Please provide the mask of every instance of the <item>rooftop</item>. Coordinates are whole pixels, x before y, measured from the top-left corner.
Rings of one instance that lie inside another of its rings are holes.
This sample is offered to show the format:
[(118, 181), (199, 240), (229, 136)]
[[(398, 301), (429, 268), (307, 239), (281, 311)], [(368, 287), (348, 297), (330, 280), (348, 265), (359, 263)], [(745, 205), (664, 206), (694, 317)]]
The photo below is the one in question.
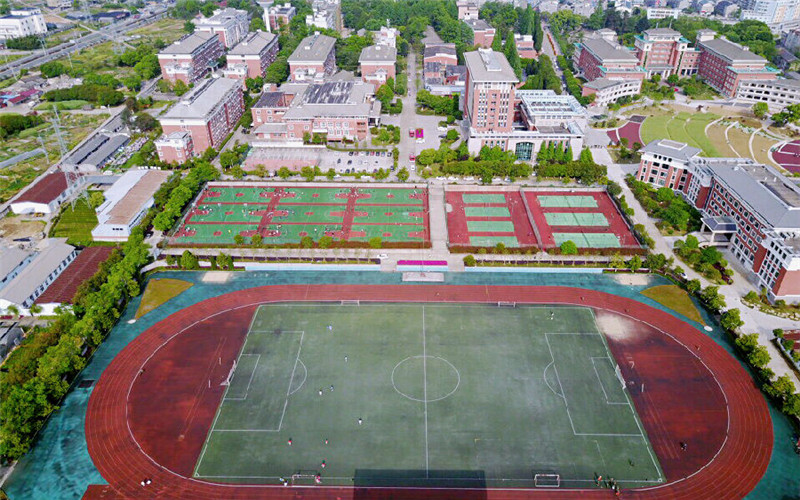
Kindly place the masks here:
[(88, 247), (81, 251), (75, 259), (36, 300), (35, 304), (61, 303), (71, 303), (80, 285), (96, 273), (101, 263), (107, 259), (114, 249), (113, 247), (103, 246)]
[(371, 99), (373, 92), (373, 85), (358, 81), (348, 80), (306, 85), (305, 91), (298, 92), (284, 116), (286, 120), (295, 119), (309, 119), (321, 116), (368, 116), (380, 111), (380, 108), (375, 105), (380, 103)]
[(515, 97), (521, 100), (524, 108), (529, 116), (544, 116), (557, 114), (566, 118), (586, 117), (586, 111), (572, 95), (567, 94), (561, 95), (557, 94), (552, 90), (518, 90)]
[(611, 88), (620, 85), (624, 85), (629, 83), (633, 80), (614, 80), (606, 78), (599, 78), (587, 83), (583, 86), (597, 90), (601, 90)]
[(754, 63), (758, 62), (766, 64), (766, 59), (750, 51), (738, 44), (732, 42), (723, 38), (714, 39), (703, 41), (698, 43), (699, 46), (707, 49), (715, 53), (731, 62), (747, 62)]
[(652, 36), (657, 36), (661, 37), (663, 36), (678, 37), (683, 36), (679, 32), (670, 28), (653, 28), (643, 31), (644, 35)]
[(59, 170), (46, 175), (18, 197), (14, 202), (23, 202), (42, 203), (47, 204), (56, 199), (67, 189), (67, 182), (65, 173)]
[(159, 187), (170, 175), (170, 171), (152, 170), (129, 170), (118, 179), (105, 193), (106, 201), (98, 208), (98, 221), (100, 225), (106, 224), (127, 225), (138, 216), (142, 208), (154, 194)]
[(0, 297), (14, 304), (23, 304), (33, 293), (60, 264), (74, 251), (74, 247), (64, 243), (65, 239), (51, 239), (46, 240), (46, 246), (36, 254), (32, 262), (27, 266), (4, 288), (0, 292)]
[(259, 55), (263, 50), (271, 45), (276, 38), (276, 34), (258, 31), (253, 33), (249, 33), (233, 48), (228, 53), (228, 55)]
[(282, 91), (275, 91), (271, 92), (264, 92), (259, 99), (253, 106), (253, 108), (266, 108), (287, 107), (289, 103), (286, 102), (284, 98), (286, 94)]
[(29, 253), (16, 247), (0, 247), (0, 278), (4, 278), (15, 269), (28, 257)]
[(324, 62), (327, 58), (329, 53), (334, 50), (335, 43), (335, 39), (328, 36), (316, 33), (303, 39), (288, 59), (288, 63), (317, 62)]
[(196, 23), (198, 27), (202, 27), (204, 25), (218, 25), (227, 23), (233, 20), (244, 16), (249, 17), (247, 11), (230, 8), (227, 8), (215, 11), (211, 17), (205, 18), (200, 20)]
[(433, 57), (437, 55), (448, 55), (456, 57), (457, 55), (455, 44), (430, 44), (425, 46), (424, 51), (424, 58)]
[(173, 55), (191, 54), (198, 48), (209, 41), (212, 38), (219, 40), (218, 36), (216, 34), (208, 32), (195, 32), (173, 43), (158, 53), (161, 55)]
[(462, 21), (467, 24), (473, 31), (485, 31), (490, 30), (494, 31), (493, 27), (483, 19), (466, 19)]
[(640, 150), (641, 152), (655, 154), (678, 159), (687, 163), (690, 158), (694, 157), (700, 154), (703, 150), (690, 146), (687, 144), (665, 139), (658, 139), (650, 142)]
[(630, 62), (635, 63), (639, 61), (632, 51), (610, 43), (604, 39), (600, 38), (589, 38), (580, 43), (581, 45), (603, 62), (608, 61)]
[(233, 89), (237, 89), (241, 88), (241, 82), (237, 80), (225, 78), (213, 78), (203, 80), (196, 85), (189, 93), (185, 95), (164, 114), (160, 119), (180, 119), (205, 118), (218, 104), (227, 93)]
[(113, 136), (85, 159), (82, 163), (92, 165), (99, 168), (105, 161), (127, 143), (130, 139), (127, 135), (121, 134)]
[(372, 45), (362, 49), (359, 59), (359, 63), (366, 62), (389, 62), (394, 63), (397, 58), (397, 51), (395, 47), (379, 45)]
[(501, 82), (518, 83), (519, 81), (513, 69), (508, 62), (504, 54), (496, 52), (491, 49), (479, 49), (476, 51), (468, 52), (464, 54), (466, 66), (472, 81), (479, 82)]

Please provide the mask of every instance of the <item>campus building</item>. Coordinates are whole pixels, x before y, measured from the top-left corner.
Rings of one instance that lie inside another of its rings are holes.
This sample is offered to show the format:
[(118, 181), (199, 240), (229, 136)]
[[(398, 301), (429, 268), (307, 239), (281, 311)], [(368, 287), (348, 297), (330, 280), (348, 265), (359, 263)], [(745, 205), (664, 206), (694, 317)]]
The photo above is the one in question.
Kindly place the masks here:
[(336, 72), (335, 49), (335, 38), (317, 33), (303, 39), (288, 59), (290, 74), (289, 78), (291, 82), (321, 82), (328, 76), (332, 75)]
[(656, 73), (664, 79), (673, 74), (683, 78), (697, 73), (699, 64), (700, 51), (690, 46), (690, 42), (678, 32), (669, 28), (652, 28), (634, 37), (635, 52), (640, 65), (646, 71), (646, 78), (651, 78)]
[(288, 2), (281, 5), (275, 5), (268, 9), (267, 14), (267, 22), (265, 23), (270, 30), (278, 31), (283, 26), (288, 26), (290, 21), (296, 16), (297, 12), (296, 8)]
[(396, 48), (396, 41), (399, 34), (398, 30), (395, 28), (382, 26), (379, 31), (373, 32), (373, 37), (376, 45), (382, 45)]
[(258, 31), (254, 33), (250, 33), (227, 54), (227, 66), (223, 73), (226, 78), (242, 80), (243, 87), (247, 78), (256, 78), (264, 75), (269, 65), (275, 61), (279, 49), (278, 44), (278, 38), (275, 34)]
[(800, 0), (746, 0), (742, 5), (741, 20), (756, 20), (761, 21), (768, 25), (774, 33), (780, 33), (791, 29), (800, 27)]
[(307, 84), (285, 84), (279, 88), (265, 92), (252, 108), (254, 132), (260, 140), (272, 142), (299, 142), (309, 135), (322, 134), (332, 141), (350, 140), (366, 140), (370, 127), (380, 124), (381, 103), (375, 99), (373, 85), (357, 80), (344, 80)]
[(170, 176), (172, 172), (159, 170), (129, 170), (118, 179), (109, 189), (104, 192), (105, 201), (97, 208), (98, 225), (92, 230), (92, 238), (96, 241), (127, 241), (133, 228), (138, 225), (154, 202), (153, 196), (160, 186)]
[(221, 10), (216, 10), (212, 16), (208, 18), (204, 18), (196, 22), (195, 32), (204, 33), (216, 34), (224, 47), (229, 48), (233, 47), (237, 44), (247, 35), (249, 28), (249, 15), (247, 11), (230, 8), (226, 8)]
[(533, 35), (521, 35), (515, 33), (513, 36), (519, 57), (525, 59), (535, 59), (538, 55), (534, 47)]
[(773, 80), (777, 78), (778, 69), (767, 67), (768, 61), (744, 47), (723, 38), (713, 38), (713, 31), (709, 33), (698, 33), (697, 47), (701, 52), (698, 69), (698, 75), (710, 86), (729, 99), (735, 97), (740, 83), (744, 81), (767, 80)]
[(196, 32), (182, 38), (159, 52), (158, 58), (162, 73), (164, 79), (173, 83), (180, 80), (187, 84), (193, 83), (201, 79), (211, 68), (216, 66), (218, 58), (224, 54), (224, 48), (218, 37), (214, 33)]
[(739, 85), (735, 97), (739, 100), (750, 102), (766, 102), (772, 111), (779, 111), (789, 105), (800, 104), (800, 80), (790, 79), (777, 79), (773, 80), (750, 80), (742, 81)]
[(622, 97), (635, 95), (640, 92), (645, 73), (633, 52), (621, 46), (616, 43), (616, 34), (609, 30), (600, 30), (596, 35), (576, 44), (576, 50), (573, 54), (573, 61), (578, 73), (590, 81), (583, 87), (582, 96), (595, 95), (595, 105), (604, 106)]
[(183, 164), (185, 162), (195, 156), (192, 135), (189, 131), (178, 131), (163, 135), (158, 139), (154, 143), (157, 149), (158, 155), (160, 160), (167, 163)]
[(364, 48), (361, 53), (359, 59), (361, 77), (363, 81), (374, 85), (376, 90), (390, 78), (396, 79), (396, 70), (397, 50), (393, 47), (382, 45), (373, 45)]
[(192, 149), (182, 151), (182, 157), (187, 158), (195, 154), (200, 154), (210, 147), (219, 148), (225, 138), (234, 128), (244, 112), (243, 91), (240, 81), (226, 78), (210, 78), (199, 83), (177, 103), (159, 118), (164, 135), (156, 143), (160, 161), (169, 162), (178, 160), (170, 155), (178, 153), (174, 149), (177, 136), (170, 135), (176, 132), (188, 132), (191, 136), (191, 141), (185, 141), (185, 144), (191, 144)]
[(467, 72), (463, 103), (465, 120), (469, 128), (468, 149), (473, 154), (477, 154), (483, 146), (498, 147), (515, 152), (518, 158), (525, 161), (533, 158), (541, 147), (551, 142), (571, 146), (576, 156), (582, 149), (588, 117), (585, 110), (572, 95), (557, 95), (551, 90), (516, 90), (518, 79), (504, 55), (488, 49), (480, 49), (476, 51), (465, 53)]
[(339, 0), (313, 0), (312, 5), (312, 14), (306, 16), (306, 25), (313, 28), (324, 29), (328, 29), (340, 31), (342, 27), (341, 16), (341, 8)]
[(656, 20), (669, 18), (678, 19), (681, 10), (676, 8), (656, 7), (648, 7), (646, 10), (646, 16), (648, 20)]
[(79, 189), (83, 186), (84, 180), (83, 176), (78, 176), (70, 182), (66, 173), (60, 170), (55, 170), (37, 180), (11, 202), (10, 207), (15, 214), (53, 214), (58, 212), (60, 205)]
[(459, 20), (477, 19), (479, 15), (479, 6), (477, 0), (457, 0), (458, 17)]
[(706, 158), (699, 156), (699, 151), (679, 142), (658, 140), (644, 147), (637, 179), (657, 186), (675, 189), (700, 211), (703, 217), (703, 231), (712, 234), (708, 244), (727, 246), (732, 253), (752, 275), (759, 288), (766, 289), (771, 299), (796, 300), (800, 298), (800, 188), (773, 167), (759, 164), (748, 158)]
[(33, 35), (43, 34), (47, 32), (47, 27), (44, 18), (40, 9), (36, 8), (26, 8), (24, 9), (13, 9), (6, 15), (0, 17), (0, 40), (18, 38)]
[(433, 62), (445, 65), (457, 65), (458, 63), (456, 48), (454, 43), (436, 43), (432, 44), (426, 44), (423, 54), (423, 66)]
[(473, 45), (485, 48), (491, 47), (496, 33), (496, 29), (483, 19), (473, 18), (463, 20), (463, 22), (469, 26), (473, 33)]
[[(77, 252), (75, 248), (65, 243), (65, 239), (49, 238), (43, 241), (44, 247), (37, 249), (32, 258), (26, 255), (25, 259), (29, 262), (22, 267), (15, 265), (15, 276), (7, 282), (5, 286), (0, 289), (0, 310), (7, 311), (10, 306), (18, 307), (21, 316), (30, 314), (29, 309), (37, 299), (77, 256)], [(48, 311), (51, 315), (53, 311)]]

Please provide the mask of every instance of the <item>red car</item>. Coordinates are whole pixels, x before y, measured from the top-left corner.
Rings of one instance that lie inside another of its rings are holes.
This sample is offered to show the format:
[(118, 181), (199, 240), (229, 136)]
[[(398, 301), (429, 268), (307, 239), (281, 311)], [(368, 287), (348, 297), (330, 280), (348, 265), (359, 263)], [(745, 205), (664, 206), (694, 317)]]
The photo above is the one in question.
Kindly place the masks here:
[(415, 162), (415, 158), (416, 159), (414, 155), (412, 153), (410, 156), (409, 154), (409, 159), (411, 162)]
[(414, 129), (409, 129), (408, 133), (409, 135), (409, 137), (413, 138), (415, 137), (415, 133)]

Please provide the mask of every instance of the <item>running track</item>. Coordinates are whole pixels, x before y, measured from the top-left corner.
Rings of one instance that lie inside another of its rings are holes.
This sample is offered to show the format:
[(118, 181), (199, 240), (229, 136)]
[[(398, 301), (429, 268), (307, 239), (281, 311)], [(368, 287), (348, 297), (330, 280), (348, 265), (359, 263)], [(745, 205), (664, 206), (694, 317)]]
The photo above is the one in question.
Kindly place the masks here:
[[(163, 346), (184, 330), (210, 316), (241, 308), (252, 308), (255, 304), (282, 301), (328, 301), (351, 300), (433, 302), (490, 302), (508, 301), (589, 306), (631, 317), (665, 332), (688, 350), (714, 374), (727, 402), (728, 418), (727, 437), (714, 458), (692, 475), (656, 487), (623, 491), (623, 498), (652, 499), (742, 498), (753, 489), (766, 471), (772, 450), (773, 434), (766, 402), (751, 378), (734, 358), (711, 339), (672, 315), (630, 299), (596, 291), (562, 287), (396, 285), (387, 286), (354, 285), (286, 285), (258, 287), (211, 298), (177, 312), (142, 333), (115, 358), (98, 381), (89, 402), (85, 427), (88, 450), (99, 471), (109, 484), (89, 486), (84, 499), (151, 498), (244, 499), (258, 498), (281, 499), (297, 498), (318, 499), (416, 499), (441, 498), (510, 500), (548, 498), (614, 498), (610, 490), (525, 490), (503, 489), (475, 490), (439, 490), (329, 487), (287, 488), (276, 486), (217, 484), (196, 480), (170, 471), (149, 459), (131, 433), (128, 396), (142, 367)], [(659, 456), (658, 430), (646, 424), (647, 431)], [(169, 424), (170, 414), (148, 415)], [(153, 479), (146, 491), (138, 483), (145, 477)], [(649, 410), (636, 403), (640, 415)]]

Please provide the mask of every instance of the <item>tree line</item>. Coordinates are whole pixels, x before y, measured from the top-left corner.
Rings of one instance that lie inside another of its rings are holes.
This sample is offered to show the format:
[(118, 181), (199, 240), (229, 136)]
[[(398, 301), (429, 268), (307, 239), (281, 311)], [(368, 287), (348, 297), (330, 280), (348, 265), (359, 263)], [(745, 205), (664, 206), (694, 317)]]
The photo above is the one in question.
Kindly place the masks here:
[(163, 231), (168, 231), (179, 217), (186, 206), (195, 196), (206, 182), (217, 179), (220, 175), (218, 170), (208, 162), (200, 160), (195, 166), (191, 168), (188, 174), (182, 179), (177, 187), (171, 192), (162, 209), (155, 217), (153, 221), (153, 227), (158, 230)]

